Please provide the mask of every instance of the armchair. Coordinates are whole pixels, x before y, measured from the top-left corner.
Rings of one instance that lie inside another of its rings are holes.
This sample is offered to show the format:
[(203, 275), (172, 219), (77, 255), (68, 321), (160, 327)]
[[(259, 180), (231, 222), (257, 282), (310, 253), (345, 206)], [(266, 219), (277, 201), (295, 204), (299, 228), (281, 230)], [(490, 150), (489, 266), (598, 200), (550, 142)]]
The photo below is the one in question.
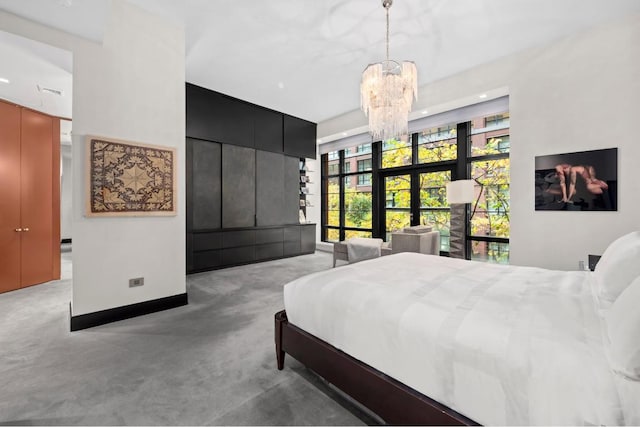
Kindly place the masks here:
[(439, 231), (432, 231), (432, 228), (427, 226), (406, 227), (404, 230), (392, 233), (390, 245), (391, 249), (391, 253), (409, 252), (413, 252), (436, 255), (440, 255), (440, 235)]

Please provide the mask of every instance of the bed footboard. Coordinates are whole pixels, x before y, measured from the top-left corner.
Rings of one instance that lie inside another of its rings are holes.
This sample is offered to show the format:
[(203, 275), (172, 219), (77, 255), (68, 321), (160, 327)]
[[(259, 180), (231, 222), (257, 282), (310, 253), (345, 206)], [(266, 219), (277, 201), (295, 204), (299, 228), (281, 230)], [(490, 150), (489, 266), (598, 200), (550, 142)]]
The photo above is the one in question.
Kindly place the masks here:
[(287, 353), (332, 384), (378, 415), (387, 423), (397, 425), (479, 425), (472, 420), (426, 396), (354, 358), (295, 326), (289, 323), (284, 310), (275, 314), (275, 338), (277, 365), (279, 370), (283, 370), (285, 354)]

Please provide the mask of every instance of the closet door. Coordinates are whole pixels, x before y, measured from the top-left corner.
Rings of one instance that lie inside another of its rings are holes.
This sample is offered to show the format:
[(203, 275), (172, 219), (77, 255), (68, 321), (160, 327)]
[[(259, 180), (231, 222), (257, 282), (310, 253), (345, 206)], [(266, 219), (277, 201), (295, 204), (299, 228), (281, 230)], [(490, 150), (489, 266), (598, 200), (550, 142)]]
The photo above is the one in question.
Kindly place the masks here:
[(282, 225), (286, 223), (283, 220), (285, 212), (284, 197), (285, 180), (284, 171), (284, 155), (258, 150), (256, 152), (256, 198), (257, 226), (263, 226)]
[(52, 280), (53, 264), (53, 242), (54, 228), (52, 211), (53, 201), (53, 118), (24, 108), (22, 114), (21, 139), (21, 219), (22, 235), (21, 255), (22, 273), (21, 286), (28, 286)]
[(255, 183), (256, 176), (255, 155), (256, 150), (223, 143), (222, 148), (222, 228), (255, 227), (256, 206), (255, 195), (256, 188)]
[(21, 233), (15, 230), (21, 228), (20, 221), (20, 108), (0, 101), (0, 293), (20, 288), (20, 253)]

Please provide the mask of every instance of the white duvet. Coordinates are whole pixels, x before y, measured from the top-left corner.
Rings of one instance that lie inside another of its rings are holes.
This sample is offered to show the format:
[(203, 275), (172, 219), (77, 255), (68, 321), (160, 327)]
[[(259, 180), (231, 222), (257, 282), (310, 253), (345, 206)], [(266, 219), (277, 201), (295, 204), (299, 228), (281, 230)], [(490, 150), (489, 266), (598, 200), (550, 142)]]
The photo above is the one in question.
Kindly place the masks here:
[(625, 424), (625, 398), (621, 400), (604, 351), (600, 322), (592, 296), (589, 272), (564, 272), (525, 267), (504, 266), (410, 253), (401, 253), (309, 275), (285, 285), (284, 300), (289, 321), (293, 324), (428, 396), (482, 424), (503, 425), (597, 425)]

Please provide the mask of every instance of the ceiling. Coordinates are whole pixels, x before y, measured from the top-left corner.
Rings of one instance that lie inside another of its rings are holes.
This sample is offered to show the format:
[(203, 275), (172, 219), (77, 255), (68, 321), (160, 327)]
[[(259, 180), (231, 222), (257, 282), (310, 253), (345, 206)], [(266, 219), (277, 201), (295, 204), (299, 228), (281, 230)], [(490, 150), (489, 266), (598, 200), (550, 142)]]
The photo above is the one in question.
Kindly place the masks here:
[[(360, 75), (366, 65), (384, 59), (385, 14), (379, 0), (128, 0), (141, 7), (158, 14), (185, 28), (186, 38), (186, 71), (187, 81), (292, 115), (319, 122), (358, 108)], [(431, 82), (530, 47), (539, 46), (595, 25), (640, 12), (639, 0), (397, 0), (390, 11), (391, 59), (415, 61), (419, 72), (419, 86)], [(109, 0), (0, 0), (0, 9), (97, 41), (102, 41)]]
[[(0, 31), (0, 78), (7, 79), (9, 83), (0, 82), (0, 98), (21, 105), (56, 116), (71, 118), (72, 112), (72, 56), (70, 52), (5, 32)], [(53, 89), (61, 94), (52, 93), (45, 89)]]

